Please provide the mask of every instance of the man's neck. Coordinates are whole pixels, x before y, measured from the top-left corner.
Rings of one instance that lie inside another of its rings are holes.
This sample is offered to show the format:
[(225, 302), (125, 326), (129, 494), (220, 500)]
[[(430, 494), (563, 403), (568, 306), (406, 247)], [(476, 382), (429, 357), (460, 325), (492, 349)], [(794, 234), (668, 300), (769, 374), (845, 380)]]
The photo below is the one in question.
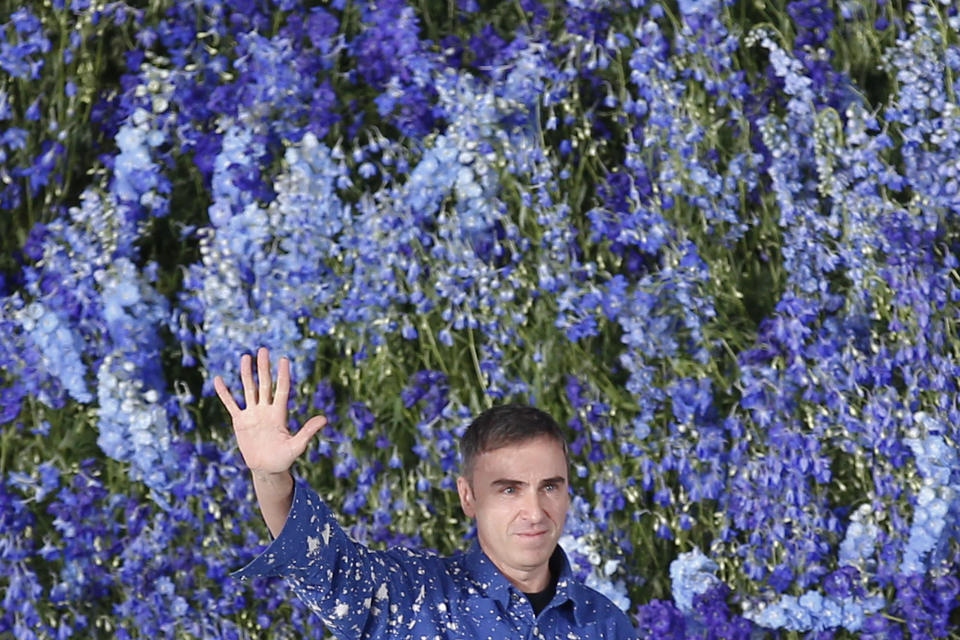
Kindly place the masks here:
[(481, 543), (481, 549), (486, 557), (511, 584), (524, 593), (537, 593), (548, 587), (552, 578), (552, 556), (550, 562), (530, 570), (518, 570), (512, 567), (503, 566), (484, 550)]
[(502, 568), (498, 567), (503, 575), (518, 589), (525, 593), (536, 593), (544, 590), (549, 586), (551, 579), (551, 573), (549, 567), (545, 566), (529, 572), (513, 572), (513, 576)]

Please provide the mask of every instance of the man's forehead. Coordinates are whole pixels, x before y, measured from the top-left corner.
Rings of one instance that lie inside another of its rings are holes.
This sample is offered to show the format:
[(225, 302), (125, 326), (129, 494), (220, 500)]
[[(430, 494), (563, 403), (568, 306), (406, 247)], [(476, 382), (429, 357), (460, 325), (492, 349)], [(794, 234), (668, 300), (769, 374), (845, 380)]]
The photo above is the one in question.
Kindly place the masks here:
[(490, 469), (503, 467), (512, 468), (518, 471), (542, 471), (543, 478), (557, 476), (557, 469), (563, 469), (565, 478), (567, 462), (562, 443), (552, 438), (543, 436), (515, 443), (511, 443), (481, 452), (477, 458), (477, 468), (486, 468)]

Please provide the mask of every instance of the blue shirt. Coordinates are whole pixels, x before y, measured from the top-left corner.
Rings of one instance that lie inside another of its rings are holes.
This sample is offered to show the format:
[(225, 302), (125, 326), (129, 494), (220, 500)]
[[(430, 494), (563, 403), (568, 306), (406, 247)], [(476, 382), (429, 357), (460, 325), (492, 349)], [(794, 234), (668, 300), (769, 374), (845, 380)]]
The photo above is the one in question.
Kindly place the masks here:
[(398, 548), (382, 551), (372, 550), (350, 539), (340, 527), (331, 511), (312, 489), (297, 482), (292, 507), (280, 536), (252, 562), (237, 573), (240, 577), (281, 576), (288, 580), (296, 594), (318, 615), (339, 639), (468, 640), (593, 640), (597, 639), (624, 640), (637, 638), (635, 629), (625, 614), (606, 597), (574, 579), (565, 555), (559, 545), (554, 555), (559, 571), (555, 596), (536, 618), (529, 600), (500, 573), (475, 541), (469, 550), (445, 557), (427, 552)]

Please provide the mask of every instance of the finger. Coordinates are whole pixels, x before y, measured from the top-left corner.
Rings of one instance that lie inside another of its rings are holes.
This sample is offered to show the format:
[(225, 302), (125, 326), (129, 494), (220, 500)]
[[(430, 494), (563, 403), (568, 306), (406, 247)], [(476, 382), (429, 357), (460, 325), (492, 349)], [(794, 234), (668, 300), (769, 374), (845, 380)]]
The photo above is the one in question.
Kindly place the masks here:
[(234, 398), (223, 380), (220, 376), (215, 376), (214, 381), (214, 388), (220, 400), (232, 418), (236, 417), (240, 410)]
[(310, 441), (327, 423), (325, 416), (314, 416), (304, 423), (298, 432), (292, 436), (291, 443), (297, 455), (301, 455), (305, 450)]
[(274, 398), (275, 404), (285, 407), (288, 400), (290, 388), (290, 362), (285, 356), (278, 361), (278, 376), (276, 390)]
[(248, 354), (244, 354), (241, 358), (241, 379), (244, 391), (245, 404), (247, 408), (251, 407), (257, 403), (257, 394), (254, 382), (252, 368), (252, 357)]
[(257, 357), (257, 371), (259, 382), (259, 400), (264, 403), (270, 403), (272, 394), (272, 378), (270, 369), (269, 352), (267, 348), (262, 347), (258, 350)]

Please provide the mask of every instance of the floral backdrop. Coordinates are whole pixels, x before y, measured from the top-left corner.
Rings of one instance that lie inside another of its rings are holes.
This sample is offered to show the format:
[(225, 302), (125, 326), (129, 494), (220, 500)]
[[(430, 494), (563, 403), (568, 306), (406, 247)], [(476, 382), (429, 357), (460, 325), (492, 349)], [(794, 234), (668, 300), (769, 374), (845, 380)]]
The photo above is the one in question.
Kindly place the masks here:
[(280, 581), (241, 582), (230, 576), (268, 541), (227, 418), (212, 392), (213, 375), (237, 381), (239, 355), (263, 345), (294, 360), (291, 426), (320, 411), (331, 420), (297, 469), (337, 508), (350, 535), (371, 546), (408, 545), (450, 552), (472, 535), (454, 495), (458, 439), (476, 411), (508, 399), (533, 402), (557, 415), (572, 441), (573, 504), (563, 542), (578, 575), (630, 613), (642, 638), (960, 638), (960, 395), (960, 12), (951, 0), (513, 0), (331, 0), (0, 1), (0, 638), (324, 638), (324, 630)]

